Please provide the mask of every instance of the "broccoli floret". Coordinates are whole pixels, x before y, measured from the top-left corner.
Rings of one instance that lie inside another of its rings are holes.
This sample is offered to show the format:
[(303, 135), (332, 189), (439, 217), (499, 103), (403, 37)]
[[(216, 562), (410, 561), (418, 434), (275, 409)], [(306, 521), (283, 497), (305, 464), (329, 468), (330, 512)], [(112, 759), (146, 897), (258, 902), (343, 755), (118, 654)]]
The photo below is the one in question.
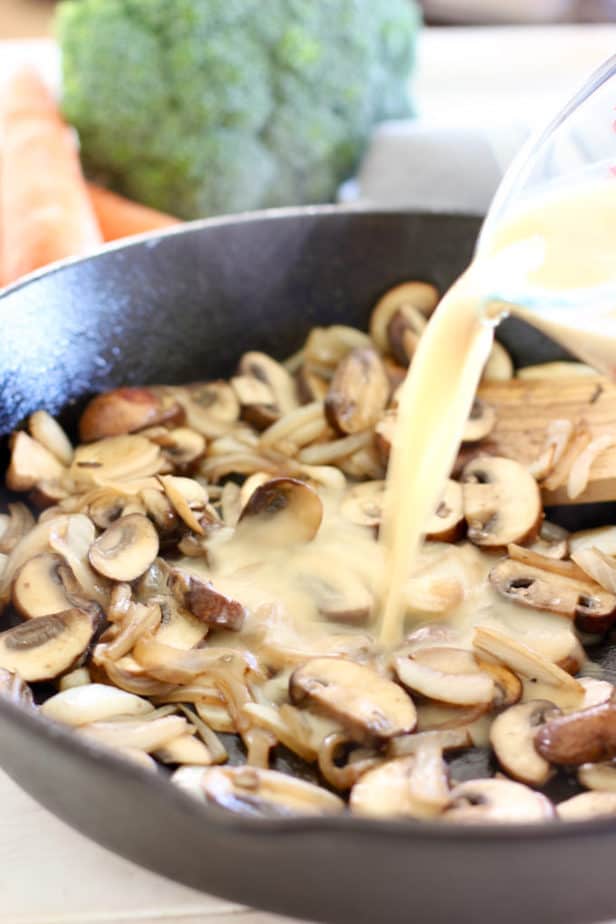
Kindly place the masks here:
[(85, 169), (131, 197), (184, 218), (273, 205), (331, 200), (339, 183), (353, 171), (375, 121), (409, 114), (407, 88), (419, 16), (412, 0), (65, 0), (58, 9), (57, 30), (62, 49), (64, 112), (80, 134)]

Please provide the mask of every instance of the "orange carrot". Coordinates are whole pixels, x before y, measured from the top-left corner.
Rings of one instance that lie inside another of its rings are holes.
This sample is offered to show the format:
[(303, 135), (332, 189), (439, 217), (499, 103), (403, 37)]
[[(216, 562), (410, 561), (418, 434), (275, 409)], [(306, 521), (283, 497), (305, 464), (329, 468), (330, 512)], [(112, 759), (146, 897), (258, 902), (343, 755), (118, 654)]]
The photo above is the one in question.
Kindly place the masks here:
[(111, 241), (128, 236), (134, 235), (165, 228), (178, 224), (180, 220), (172, 216), (132, 201), (122, 196), (94, 184), (90, 183), (87, 188), (105, 241)]
[(102, 238), (82, 174), (75, 135), (59, 114), (49, 91), (33, 70), (24, 70), (15, 74), (6, 84), (0, 102), (0, 131), (3, 136), (3, 145), (0, 184), (0, 237), (3, 243), (3, 283), (8, 284), (23, 275), (56, 260), (89, 252), (101, 244)]

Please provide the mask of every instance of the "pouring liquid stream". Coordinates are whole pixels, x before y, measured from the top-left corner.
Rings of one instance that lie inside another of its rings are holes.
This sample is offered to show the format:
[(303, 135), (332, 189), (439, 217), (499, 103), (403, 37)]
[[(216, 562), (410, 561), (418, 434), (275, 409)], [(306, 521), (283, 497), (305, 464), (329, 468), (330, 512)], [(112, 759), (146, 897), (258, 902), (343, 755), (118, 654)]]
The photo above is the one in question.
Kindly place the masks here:
[(543, 331), (601, 372), (616, 376), (616, 262), (613, 245), (616, 240), (616, 178), (610, 175), (607, 179), (583, 180), (563, 192), (556, 187), (507, 215), (481, 245), (470, 267), (441, 300), (417, 349), (400, 396), (397, 427), (391, 450), (381, 536), (385, 558), (380, 643), (388, 648), (397, 644), (403, 635), (406, 614), (403, 589), (418, 557), (427, 522), (439, 503), (452, 468), (480, 378), (492, 344), (495, 325), (507, 310)]

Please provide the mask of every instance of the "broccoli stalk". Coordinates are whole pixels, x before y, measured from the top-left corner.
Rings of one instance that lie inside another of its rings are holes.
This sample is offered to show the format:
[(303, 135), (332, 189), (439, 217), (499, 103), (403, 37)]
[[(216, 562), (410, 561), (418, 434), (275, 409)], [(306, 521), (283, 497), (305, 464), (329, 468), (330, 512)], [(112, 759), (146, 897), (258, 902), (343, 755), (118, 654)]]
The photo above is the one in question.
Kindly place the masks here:
[(331, 200), (339, 183), (354, 170), (373, 125), (383, 119), (408, 114), (407, 87), (419, 17), (412, 0), (65, 0), (58, 9), (57, 30), (62, 50), (64, 113), (79, 132), (85, 169), (123, 193), (149, 205), (185, 218), (252, 208)]

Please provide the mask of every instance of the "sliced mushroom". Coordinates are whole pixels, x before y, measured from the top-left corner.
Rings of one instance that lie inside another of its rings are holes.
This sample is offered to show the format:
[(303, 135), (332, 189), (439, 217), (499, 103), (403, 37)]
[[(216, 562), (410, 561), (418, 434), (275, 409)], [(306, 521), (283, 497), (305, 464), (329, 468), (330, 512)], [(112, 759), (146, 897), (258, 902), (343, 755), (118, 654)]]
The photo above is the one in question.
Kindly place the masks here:
[(327, 394), (329, 387), (329, 381), (317, 372), (312, 370), (308, 364), (304, 363), (297, 374), (297, 385), (299, 397), (304, 404), (311, 403), (315, 401), (323, 401)]
[(414, 354), (422, 334), (426, 327), (427, 321), (423, 313), (411, 304), (407, 303), (400, 306), (391, 317), (387, 326), (387, 337), (390, 351), (395, 360), (403, 366), (408, 366)]
[(417, 760), (416, 754), (393, 759), (364, 773), (352, 789), (349, 803), (351, 811), (355, 814), (373, 817), (407, 817), (424, 818), (433, 816), (440, 811), (441, 806), (434, 807), (418, 798), (412, 787), (412, 779), (416, 768)]
[(155, 640), (170, 647), (188, 650), (200, 644), (207, 635), (208, 625), (196, 617), (187, 609), (178, 605), (176, 601), (171, 598), (167, 598), (160, 601), (161, 615), (161, 623), (155, 634)]
[(389, 397), (389, 381), (380, 358), (374, 349), (368, 348), (360, 348), (352, 351), (339, 365), (331, 382), (325, 402), (325, 411), (328, 421), (340, 434), (356, 434), (371, 428), (378, 422), (386, 407)]
[[(84, 498), (84, 510), (99, 529), (106, 529), (122, 516), (137, 512), (144, 513), (146, 509), (139, 499), (111, 487), (105, 487), (96, 489), (86, 495), (88, 501), (86, 506)], [(141, 491), (142, 495), (146, 493)]]
[(529, 550), (542, 555), (545, 557), (559, 560), (568, 558), (569, 548), (568, 538), (569, 534), (567, 530), (545, 519), (542, 523), (537, 536), (529, 546)]
[(177, 600), (195, 617), (203, 623), (210, 626), (236, 631), (242, 628), (246, 615), (246, 609), (241, 603), (217, 591), (210, 581), (204, 581), (192, 574), (177, 569), (172, 573), (171, 588)]
[(425, 317), (429, 317), (438, 303), (439, 293), (435, 286), (429, 283), (417, 281), (409, 281), (398, 285), (390, 289), (379, 299), (372, 312), (370, 320), (370, 334), (373, 341), (381, 352), (386, 353), (389, 349), (389, 343), (387, 333), (388, 326), (394, 314), (404, 305), (409, 305), (422, 313)]
[(459, 823), (517, 823), (522, 824), (549, 820), (555, 817), (554, 805), (543, 795), (530, 789), (521, 783), (496, 778), (471, 780), (460, 783), (451, 790), (449, 804), (443, 816), (444, 820)]
[(495, 694), (493, 678), (481, 671), (471, 652), (462, 649), (437, 647), (419, 649), (409, 656), (395, 658), (395, 670), (399, 680), (407, 688), (431, 699), (455, 705), (491, 704)]
[(50, 414), (43, 410), (38, 410), (31, 415), (28, 422), (29, 431), (34, 440), (48, 450), (64, 466), (70, 465), (73, 457), (73, 446), (61, 426)]
[(35, 526), (35, 520), (30, 510), (23, 503), (12, 503), (8, 505), (8, 514), (0, 514), (0, 554), (8, 555), (15, 547)]
[(51, 680), (72, 669), (88, 649), (95, 631), (95, 627), (90, 616), (79, 609), (73, 608), (62, 612), (32, 620), (0, 633), (0, 667), (18, 674), (25, 682)]
[(603, 763), (591, 763), (582, 765), (578, 771), (578, 779), (580, 783), (588, 789), (606, 792), (616, 793), (616, 765), (613, 761)]
[(484, 382), (509, 380), (514, 376), (514, 368), (512, 360), (507, 351), (496, 339), (493, 343), (489, 357), (483, 371), (482, 378)]
[(292, 673), (289, 683), (289, 695), (294, 704), (312, 703), (316, 709), (339, 720), (354, 738), (360, 742), (386, 739), (412, 731), (416, 723), (416, 712), (412, 700), (398, 685), (382, 677), (369, 667), (340, 658), (323, 657), (311, 659)]
[(542, 508), (540, 492), (536, 481), (521, 464), (506, 458), (484, 456), (475, 459), (465, 466), (462, 474), (464, 514), (468, 524), (468, 538), (476, 545), (491, 548), (498, 548), (513, 542), (520, 543), (533, 537), (539, 529), (542, 517)]
[(12, 595), (13, 604), (23, 617), (27, 619), (45, 616), (63, 611), (70, 607), (70, 602), (58, 571), (64, 560), (58, 554), (44, 553), (32, 558), (19, 569), (13, 582)]
[(584, 697), (579, 708), (585, 709), (608, 702), (614, 697), (615, 690), (614, 685), (606, 681), (591, 677), (577, 678), (584, 691)]
[(32, 692), (30, 688), (19, 675), (10, 671), (0, 668), (0, 695), (8, 699), (12, 702), (30, 708), (34, 708), (34, 701)]
[(475, 648), (504, 664), (517, 674), (532, 681), (543, 683), (558, 693), (558, 705), (561, 706), (566, 699), (570, 705), (579, 706), (584, 697), (584, 690), (580, 683), (568, 673), (528, 646), (495, 629), (484, 626), (480, 626), (475, 629), (473, 644)]
[(427, 525), (426, 538), (430, 540), (451, 542), (460, 538), (464, 528), (463, 493), (462, 487), (459, 483), (449, 479), (446, 485), (444, 494), (433, 516)]
[(11, 457), (10, 462), (6, 475), (6, 484), (9, 489), (15, 491), (28, 491), (36, 487), (42, 482), (61, 482), (68, 471), (50, 451), (23, 431), (17, 431), (10, 439)]
[(41, 713), (50, 719), (73, 726), (86, 725), (93, 722), (105, 721), (120, 716), (141, 716), (152, 712), (154, 707), (145, 699), (105, 684), (93, 683), (67, 689), (46, 700), (41, 707)]
[(318, 570), (302, 576), (302, 583), (309, 591), (317, 606), (319, 615), (329, 622), (334, 622), (357, 626), (364, 626), (369, 623), (374, 605), (374, 597), (357, 575), (349, 571), (341, 573), (340, 568), (325, 562), (320, 562)]
[(578, 627), (585, 631), (602, 632), (609, 628), (616, 619), (616, 595), (609, 593), (592, 581), (585, 582), (550, 572), (509, 559), (504, 559), (490, 571), (489, 580), (493, 587), (503, 596), (529, 608), (553, 612), (575, 620)]
[(238, 767), (215, 767), (204, 770), (200, 782), (208, 802), (238, 814), (264, 817), (271, 816), (320, 815), (344, 812), (344, 802), (329, 791), (300, 779), (275, 771), (246, 766)]
[(616, 815), (616, 792), (606, 792), (592, 791), (582, 793), (560, 803), (556, 807), (558, 818), (562, 821), (585, 821), (603, 817), (612, 817)]
[(160, 448), (141, 435), (127, 435), (108, 438), (77, 447), (69, 473), (77, 489), (87, 489), (94, 485), (103, 485), (129, 479), (142, 479), (157, 473), (161, 467), (162, 459)]
[(208, 498), (207, 492), (203, 486), (194, 479), (169, 475), (160, 475), (159, 479), (169, 500), (175, 511), (185, 524), (198, 535), (204, 535), (205, 531), (200, 521), (204, 514), (207, 506)]
[(79, 432), (81, 440), (87, 443), (106, 438), (129, 434), (159, 424), (178, 420), (182, 415), (181, 408), (171, 395), (161, 390), (152, 388), (120, 388), (97, 396), (88, 403), (79, 421)]
[(340, 511), (345, 518), (357, 525), (369, 527), (378, 527), (381, 522), (384, 498), (385, 484), (384, 480), (373, 480), (354, 485), (346, 494), (341, 504)]
[(204, 436), (195, 430), (187, 427), (180, 427), (169, 430), (164, 429), (158, 437), (149, 436), (150, 439), (162, 448), (164, 456), (171, 465), (175, 471), (183, 471), (189, 466), (194, 468), (194, 463), (198, 461), (205, 453), (206, 444)]
[(280, 363), (263, 353), (252, 351), (244, 354), (239, 364), (238, 370), (240, 382), (231, 380), (237, 394), (239, 386), (241, 386), (238, 396), (243, 417), (259, 429), (266, 428), (282, 416), (298, 406), (298, 402), (295, 383), (292, 376)]
[(472, 406), (470, 414), (465, 426), (464, 433), (462, 438), (464, 442), (478, 442), (485, 438), (492, 430), (496, 422), (496, 413), (493, 407), (480, 399), (476, 398)]
[(213, 763), (212, 756), (206, 745), (193, 735), (184, 734), (168, 742), (161, 748), (155, 751), (156, 758), (164, 764), (179, 764), (195, 766), (208, 766)]
[(554, 704), (545, 700), (533, 700), (529, 702), (518, 704), (507, 709), (495, 718), (490, 728), (490, 742), (500, 764), (507, 774), (520, 782), (533, 786), (543, 786), (554, 772), (549, 762), (538, 753), (534, 745), (534, 738), (539, 726), (560, 712)]
[(250, 536), (260, 543), (271, 546), (283, 547), (291, 544), (307, 542), (313, 539), (319, 530), (323, 515), (322, 501), (316, 491), (304, 482), (293, 478), (281, 477), (272, 479), (257, 487), (241, 512), (235, 534), (243, 537)]
[(356, 328), (345, 325), (333, 325), (326, 327), (313, 327), (306, 340), (304, 350), (304, 362), (326, 379), (330, 379), (340, 362), (354, 349), (372, 346), (369, 336)]
[(131, 514), (114, 522), (90, 547), (89, 556), (90, 563), (96, 571), (113, 580), (130, 582), (141, 576), (151, 565), (157, 556), (159, 549), (159, 542), (157, 533), (150, 521), (140, 514)]
[(609, 702), (555, 718), (543, 725), (535, 735), (535, 745), (538, 752), (547, 760), (554, 764), (577, 766), (586, 763), (595, 763), (616, 758), (616, 703)]

